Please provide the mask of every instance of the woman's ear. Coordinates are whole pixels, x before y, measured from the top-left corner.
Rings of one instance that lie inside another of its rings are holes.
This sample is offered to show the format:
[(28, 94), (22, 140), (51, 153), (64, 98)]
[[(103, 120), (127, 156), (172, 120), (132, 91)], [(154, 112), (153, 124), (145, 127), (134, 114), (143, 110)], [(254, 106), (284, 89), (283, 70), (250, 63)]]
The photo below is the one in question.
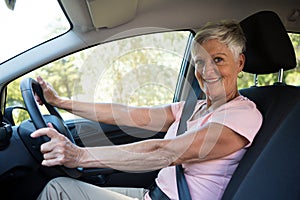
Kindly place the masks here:
[(238, 69), (240, 73), (242, 70), (243, 70), (245, 62), (245, 58), (246, 59), (244, 54), (243, 53), (239, 55), (239, 69)]

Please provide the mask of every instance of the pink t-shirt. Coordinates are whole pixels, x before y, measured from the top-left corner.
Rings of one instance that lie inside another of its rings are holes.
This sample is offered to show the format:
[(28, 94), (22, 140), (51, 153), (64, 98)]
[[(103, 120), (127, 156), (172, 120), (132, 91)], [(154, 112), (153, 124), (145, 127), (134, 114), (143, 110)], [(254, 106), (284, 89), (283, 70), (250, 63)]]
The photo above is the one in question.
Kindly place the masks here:
[[(196, 129), (212, 122), (221, 124), (228, 127), (249, 140), (249, 144), (244, 148), (225, 157), (215, 160), (192, 164), (183, 164), (184, 171), (192, 199), (197, 200), (216, 200), (221, 198), (226, 187), (239, 162), (243, 156), (248, 146), (250, 146), (262, 123), (262, 117), (256, 106), (253, 102), (242, 96), (238, 96), (238, 97), (221, 106), (214, 111), (201, 116), (201, 117), (190, 119), (187, 123), (187, 130)], [(175, 170), (174, 166), (162, 169), (159, 173), (156, 182), (162, 191), (172, 200), (177, 200), (178, 196)], [(179, 122), (184, 104), (184, 102), (181, 102), (172, 104), (172, 110), (175, 120), (175, 121), (170, 127), (165, 137), (166, 138), (172, 138), (176, 137)], [(203, 105), (205, 104), (205, 101), (199, 100), (196, 105), (194, 113)], [(145, 199), (151, 199), (148, 194), (145, 195)]]

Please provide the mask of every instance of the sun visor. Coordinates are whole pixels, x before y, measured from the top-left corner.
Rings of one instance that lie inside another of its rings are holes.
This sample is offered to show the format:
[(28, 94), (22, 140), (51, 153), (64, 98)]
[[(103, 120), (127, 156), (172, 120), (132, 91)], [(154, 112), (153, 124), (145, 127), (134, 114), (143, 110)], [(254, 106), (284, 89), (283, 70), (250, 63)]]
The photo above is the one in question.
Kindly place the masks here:
[(133, 19), (136, 13), (137, 6), (138, 2), (138, 0), (87, 0), (87, 2), (90, 14), (93, 24), (96, 28), (105, 28), (103, 27), (109, 28), (117, 26), (125, 23)]

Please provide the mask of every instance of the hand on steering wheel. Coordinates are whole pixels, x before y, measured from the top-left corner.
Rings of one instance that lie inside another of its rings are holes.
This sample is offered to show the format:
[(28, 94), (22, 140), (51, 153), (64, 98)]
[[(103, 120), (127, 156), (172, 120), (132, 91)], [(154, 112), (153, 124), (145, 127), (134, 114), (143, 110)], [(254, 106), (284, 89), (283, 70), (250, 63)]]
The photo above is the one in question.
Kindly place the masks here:
[(40, 86), (42, 90), (42, 98), (37, 94), (35, 92), (35, 98), (39, 105), (43, 105), (45, 101), (46, 102), (54, 106), (56, 106), (55, 103), (59, 98), (58, 94), (57, 93), (50, 84), (46, 82), (39, 76), (37, 77), (37, 81)]
[(42, 153), (43, 153), (44, 160), (42, 161), (42, 165), (47, 166), (63, 165), (69, 168), (76, 168), (79, 164), (80, 159), (84, 151), (83, 149), (77, 146), (71, 142), (68, 138), (61, 134), (55, 129), (51, 123), (48, 124), (49, 128), (45, 128), (39, 129), (34, 132), (30, 135), (33, 139), (34, 138), (40, 137), (45, 135), (52, 139), (49, 142), (43, 143), (40, 148)]
[[(44, 98), (42, 89), (37, 81), (31, 78), (23, 79), (20, 85), (21, 90), (23, 99), (31, 119), (36, 129), (47, 128), (47, 124), (49, 123), (53, 124), (53, 126), (58, 132), (62, 134), (66, 137), (74, 144), (75, 144), (73, 137), (66, 125), (65, 126), (64, 121), (55, 107), (46, 102)], [(45, 105), (51, 115), (47, 117), (47, 121), (41, 113), (36, 102), (35, 93), (39, 96), (41, 103)], [(74, 178), (78, 178), (81, 174), (81, 169), (77, 168), (73, 169), (61, 166), (62, 168), (65, 172), (65, 173)], [(49, 141), (49, 137), (44, 135), (41, 136), (42, 143)], [(39, 161), (42, 162), (42, 160)]]

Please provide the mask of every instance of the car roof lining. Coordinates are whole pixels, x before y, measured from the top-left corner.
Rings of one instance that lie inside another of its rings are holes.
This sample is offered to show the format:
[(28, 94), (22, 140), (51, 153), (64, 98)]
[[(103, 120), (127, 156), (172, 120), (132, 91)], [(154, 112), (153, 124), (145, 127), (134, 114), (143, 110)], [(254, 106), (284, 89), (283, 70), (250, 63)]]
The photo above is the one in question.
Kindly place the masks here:
[[(300, 24), (298, 16), (298, 21), (289, 20), (295, 10), (298, 3), (296, 0), (276, 1), (266, 1), (256, 0), (252, 1), (226, 0), (222, 1), (212, 0), (189, 0), (185, 1), (179, 0), (137, 0), (136, 15), (132, 20), (128, 20), (126, 27), (131, 27), (128, 23), (132, 24), (133, 28), (142, 27), (160, 27), (174, 29), (192, 28), (196, 29), (206, 22), (224, 19), (224, 15), (228, 19), (235, 19), (239, 21), (246, 16), (253, 14), (255, 12), (265, 10), (271, 10), (277, 13), (280, 17), (287, 30), (292, 32), (296, 31), (300, 32), (295, 26)], [(66, 11), (76, 27), (81, 27), (81, 31), (94, 30), (93, 20), (97, 20), (99, 19), (89, 17), (87, 21), (82, 21), (82, 15), (90, 16), (89, 6), (91, 1), (73, 0), (71, 3), (69, 0), (61, 0), (62, 5), (66, 5)], [(133, 6), (123, 7), (129, 11), (119, 13), (114, 11), (112, 13), (119, 18), (123, 17), (125, 12), (133, 14), (134, 3), (131, 3)], [(106, 22), (111, 25), (115, 19), (111, 18), (111, 22)], [(201, 8), (201, 12), (200, 14), (197, 8)], [(96, 0), (100, 2), (105, 0)], [(167, 12), (167, 15), (162, 14)], [(111, 2), (119, 1), (115, 0)], [(212, 12), (213, 9), (216, 12)]]

